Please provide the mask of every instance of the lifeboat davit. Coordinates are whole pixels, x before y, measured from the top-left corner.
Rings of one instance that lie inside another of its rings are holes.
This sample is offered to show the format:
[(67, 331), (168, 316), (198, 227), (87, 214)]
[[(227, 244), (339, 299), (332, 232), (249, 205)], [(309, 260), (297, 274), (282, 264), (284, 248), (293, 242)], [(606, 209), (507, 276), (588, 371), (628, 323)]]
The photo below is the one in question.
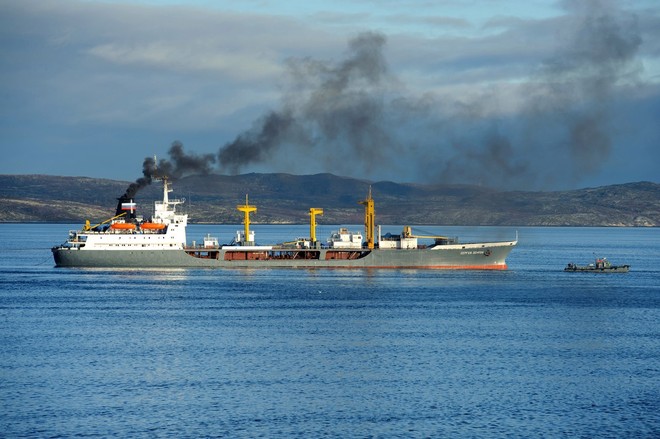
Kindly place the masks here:
[(115, 223), (111, 224), (110, 229), (119, 230), (133, 230), (137, 227), (134, 224), (130, 223)]
[(146, 222), (148, 223), (142, 223), (140, 226), (141, 229), (146, 230), (161, 230), (165, 228), (165, 224), (159, 223), (152, 223)]

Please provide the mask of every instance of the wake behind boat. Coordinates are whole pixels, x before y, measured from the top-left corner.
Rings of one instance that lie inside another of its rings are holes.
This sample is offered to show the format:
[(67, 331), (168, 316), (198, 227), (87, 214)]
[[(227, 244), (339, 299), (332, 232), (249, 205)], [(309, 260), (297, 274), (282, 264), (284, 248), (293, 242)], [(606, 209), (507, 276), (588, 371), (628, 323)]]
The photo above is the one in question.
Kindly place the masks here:
[[(406, 226), (400, 235), (387, 234), (381, 237), (380, 227), (376, 228), (374, 201), (370, 193), (361, 203), (365, 206), (365, 236), (342, 227), (323, 242), (316, 240), (316, 216), (324, 214), (321, 208), (310, 208), (310, 236), (283, 243), (268, 245), (256, 245), (254, 231), (250, 231), (250, 214), (257, 210), (256, 206), (250, 205), (246, 196), (245, 204), (236, 207), (244, 215), (243, 230), (238, 230), (230, 245), (220, 245), (218, 239), (208, 235), (201, 240), (202, 244), (188, 244), (186, 233), (188, 215), (176, 212), (176, 207), (186, 200), (169, 198), (171, 184), (163, 177), (163, 199), (155, 202), (153, 216), (147, 221), (136, 215), (136, 204), (133, 200), (120, 198), (115, 216), (94, 226), (88, 220), (82, 230), (70, 231), (66, 242), (51, 249), (57, 267), (120, 267), (143, 268), (187, 267), (236, 268), (242, 267), (317, 268), (409, 268), (503, 270), (507, 269), (506, 258), (518, 240), (493, 242), (459, 243), (458, 239), (441, 236), (421, 236), (413, 234), (411, 227)], [(433, 239), (432, 245), (420, 244), (419, 239)]]

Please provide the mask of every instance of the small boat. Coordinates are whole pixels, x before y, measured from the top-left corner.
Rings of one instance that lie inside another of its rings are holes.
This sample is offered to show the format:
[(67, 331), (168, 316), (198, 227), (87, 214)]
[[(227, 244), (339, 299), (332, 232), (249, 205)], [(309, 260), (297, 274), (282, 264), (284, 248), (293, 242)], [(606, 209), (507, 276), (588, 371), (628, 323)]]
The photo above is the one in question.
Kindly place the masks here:
[(594, 263), (583, 266), (578, 265), (573, 263), (569, 263), (564, 269), (565, 272), (584, 272), (607, 273), (625, 273), (629, 271), (630, 265), (612, 265), (610, 261), (607, 260), (607, 258), (596, 258)]

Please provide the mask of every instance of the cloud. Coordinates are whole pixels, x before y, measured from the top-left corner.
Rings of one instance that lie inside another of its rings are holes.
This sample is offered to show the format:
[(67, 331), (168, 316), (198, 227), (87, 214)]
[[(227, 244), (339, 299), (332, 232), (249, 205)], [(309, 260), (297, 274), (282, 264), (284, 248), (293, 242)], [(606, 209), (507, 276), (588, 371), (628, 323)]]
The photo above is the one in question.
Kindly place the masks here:
[[(399, 179), (426, 172), (426, 177), (455, 183), (463, 179), (501, 187), (577, 181), (599, 171), (611, 154), (613, 137), (612, 108), (617, 97), (615, 91), (636, 76), (637, 54), (641, 41), (634, 16), (597, 1), (569, 5), (562, 27), (566, 38), (520, 86), (506, 91), (521, 94), (516, 103), (521, 114), (496, 112), (502, 99), (501, 88), (485, 87), (475, 94), (446, 105), (438, 105), (448, 96), (434, 96), (426, 100), (407, 90), (402, 80), (389, 71), (384, 52), (386, 38), (383, 34), (365, 33), (350, 41), (347, 56), (333, 63), (307, 58), (290, 62), (289, 78), (293, 92), (285, 96), (281, 105), (220, 150), (220, 164), (235, 173), (254, 163), (259, 163), (296, 151), (302, 165), (308, 169), (315, 165), (306, 158), (313, 157), (327, 165), (321, 170), (375, 177), (389, 172)], [(478, 57), (461, 68), (469, 73), (485, 60)], [(406, 166), (401, 166), (392, 158), (406, 156)]]
[[(373, 178), (483, 182), (485, 174), (492, 184), (515, 186), (584, 179), (586, 174), (603, 175), (612, 155), (619, 155), (621, 124), (615, 124), (622, 98), (658, 100), (660, 19), (652, 4), (636, 15), (610, 2), (562, 2), (563, 12), (543, 18), (515, 15), (484, 14), (478, 19), (457, 14), (452, 1), (432, 10), (433, 4), (413, 3), (399, 25), (390, 21), (393, 10), (375, 11), (359, 3), (345, 9), (314, 10), (311, 3), (302, 13), (272, 13), (273, 4), (252, 12), (206, 7), (71, 1), (50, 2), (26, 0), (0, 2), (0, 131), (16, 153), (0, 166), (0, 172), (58, 173), (67, 168), (56, 157), (76, 157), (83, 172), (103, 172), (106, 177), (134, 179), (126, 165), (126, 157), (152, 155), (180, 138), (191, 151), (218, 156), (218, 151), (239, 140), (259, 146), (261, 128), (287, 125), (257, 160), (235, 161), (225, 156), (226, 171), (340, 172)], [(596, 147), (577, 147), (592, 138), (612, 152), (585, 168), (574, 165), (575, 157), (586, 160)], [(649, 117), (629, 117), (626, 128), (635, 132), (657, 131), (647, 126)], [(375, 60), (373, 72), (355, 66), (343, 80), (339, 72), (359, 58)], [(106, 152), (102, 171), (94, 168), (97, 159), (80, 157), (80, 151)], [(610, 43), (598, 46), (598, 33), (609, 35)], [(650, 174), (648, 161), (641, 161), (639, 168)], [(363, 50), (349, 45), (363, 40)], [(29, 158), (50, 157), (42, 162)]]
[(242, 81), (251, 82), (271, 78), (281, 73), (281, 65), (273, 60), (266, 57), (256, 57), (252, 54), (244, 53), (228, 53), (217, 47), (191, 47), (190, 45), (180, 46), (176, 43), (159, 42), (139, 46), (131, 45), (105, 44), (90, 48), (89, 53), (111, 63), (128, 65), (133, 64), (178, 71), (189, 72), (202, 71), (213, 72), (236, 81)]
[[(12, 34), (16, 41), (3, 47), (9, 59), (20, 60), (17, 66), (9, 66), (4, 70), (8, 88), (21, 91), (22, 107), (26, 113), (41, 112), (43, 117), (57, 102), (59, 110), (49, 116), (68, 126), (88, 122), (138, 124), (148, 126), (169, 125), (189, 129), (208, 127), (218, 122), (218, 116), (227, 116), (247, 106), (267, 104), (274, 95), (274, 86), (281, 74), (286, 51), (299, 44), (296, 40), (307, 32), (302, 24), (290, 19), (255, 15), (235, 15), (192, 8), (143, 6), (76, 2), (28, 2), (6, 6), (5, 31), (11, 30), (13, 23), (23, 23)], [(306, 35), (311, 45), (315, 36)], [(186, 118), (192, 112), (195, 118)]]
[(473, 27), (472, 26), (467, 19), (437, 15), (426, 15), (420, 16), (408, 14), (395, 14), (393, 15), (388, 15), (385, 17), (387, 21), (395, 25), (404, 25), (412, 27), (417, 27), (420, 25), (438, 30), (439, 29), (465, 29)]

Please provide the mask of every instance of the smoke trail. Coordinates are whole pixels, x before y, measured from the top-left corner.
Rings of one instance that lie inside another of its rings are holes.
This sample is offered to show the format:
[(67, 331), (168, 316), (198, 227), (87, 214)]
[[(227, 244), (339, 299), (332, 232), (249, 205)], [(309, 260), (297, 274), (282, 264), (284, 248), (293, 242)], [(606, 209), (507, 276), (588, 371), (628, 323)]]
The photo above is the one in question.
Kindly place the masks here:
[[(543, 63), (538, 75), (537, 91), (527, 105), (536, 117), (527, 128), (529, 132), (539, 133), (543, 131), (542, 124), (549, 124), (560, 135), (553, 138), (554, 170), (558, 171), (567, 164), (572, 168), (569, 172), (569, 177), (578, 181), (582, 174), (591, 174), (599, 170), (611, 153), (613, 132), (611, 114), (617, 86), (633, 81), (639, 68), (635, 58), (641, 44), (635, 16), (616, 9), (613, 3), (597, 0), (564, 2), (570, 17), (568, 37), (558, 52)], [(548, 145), (541, 138), (531, 138), (535, 145)]]
[(232, 142), (225, 145), (218, 153), (218, 158), (221, 166), (228, 169), (233, 173), (237, 173), (242, 167), (251, 163), (267, 160), (276, 148), (283, 142), (292, 135), (295, 120), (292, 114), (286, 111), (270, 112), (255, 124), (253, 130), (241, 134)]
[(120, 198), (120, 204), (121, 200), (128, 201), (126, 200), (134, 199), (139, 190), (151, 184), (154, 173), (156, 168), (156, 164), (154, 159), (150, 157), (146, 157), (143, 162), (143, 177), (138, 178), (137, 180), (129, 185), (125, 192)]
[(348, 56), (336, 64), (309, 59), (289, 60), (288, 65), (291, 90), (283, 99), (282, 108), (270, 112), (257, 121), (254, 127), (220, 149), (218, 156), (220, 167), (235, 173), (245, 166), (267, 160), (287, 146), (308, 152), (315, 148), (326, 161), (342, 151), (364, 163), (368, 159), (378, 159), (380, 151), (389, 149), (391, 145), (389, 129), (383, 125), (384, 107), (388, 105), (384, 98), (389, 78), (383, 51), (385, 36), (375, 33), (364, 33), (350, 41)]
[(250, 165), (268, 162), (286, 162), (296, 169), (313, 168), (345, 175), (373, 176), (394, 175), (397, 180), (408, 178), (460, 183), (470, 182), (502, 187), (533, 187), (546, 182), (577, 182), (584, 175), (598, 171), (606, 161), (612, 147), (611, 109), (619, 86), (635, 77), (637, 52), (641, 43), (634, 16), (616, 8), (613, 3), (598, 0), (564, 1), (567, 14), (555, 20), (564, 39), (553, 55), (544, 60), (519, 89), (521, 104), (516, 117), (498, 116), (497, 91), (485, 93), (471, 101), (441, 96), (415, 96), (390, 72), (384, 53), (386, 37), (378, 33), (364, 33), (349, 41), (346, 57), (335, 62), (322, 61), (309, 58), (288, 60), (287, 88), (279, 107), (261, 116), (252, 127), (221, 147), (216, 155), (185, 154), (181, 143), (175, 142), (169, 150), (170, 159), (154, 163), (145, 162), (144, 177), (135, 182), (137, 188), (149, 183), (154, 171), (176, 178), (188, 173), (210, 173), (217, 161), (219, 170), (237, 173)]
[(185, 175), (194, 174), (208, 174), (212, 172), (215, 161), (215, 156), (211, 154), (198, 155), (193, 153), (184, 153), (183, 144), (179, 141), (174, 141), (168, 151), (170, 160), (162, 159), (158, 162), (157, 173), (161, 176), (165, 176), (171, 179), (175, 179), (180, 178)]
[(387, 111), (397, 111), (388, 93), (394, 94), (393, 79), (389, 73), (383, 50), (386, 41), (383, 35), (375, 33), (365, 33), (349, 42), (349, 56), (336, 66), (318, 63), (300, 62), (291, 65), (298, 70), (298, 74), (307, 77), (311, 85), (307, 94), (303, 96), (300, 105), (302, 116), (312, 131), (317, 133), (318, 141), (322, 146), (330, 147), (358, 160), (367, 167), (370, 162), (379, 163), (384, 156), (382, 152), (395, 148), (392, 133), (392, 127), (386, 126)]
[(134, 199), (139, 191), (143, 188), (151, 184), (154, 178), (165, 177), (172, 179), (176, 179), (188, 174), (208, 174), (212, 172), (215, 159), (213, 154), (198, 155), (193, 153), (185, 153), (182, 142), (174, 141), (168, 151), (169, 159), (162, 159), (157, 162), (154, 157), (146, 157), (143, 162), (143, 177), (138, 178), (135, 182), (131, 183), (123, 195), (119, 198), (120, 202)]

